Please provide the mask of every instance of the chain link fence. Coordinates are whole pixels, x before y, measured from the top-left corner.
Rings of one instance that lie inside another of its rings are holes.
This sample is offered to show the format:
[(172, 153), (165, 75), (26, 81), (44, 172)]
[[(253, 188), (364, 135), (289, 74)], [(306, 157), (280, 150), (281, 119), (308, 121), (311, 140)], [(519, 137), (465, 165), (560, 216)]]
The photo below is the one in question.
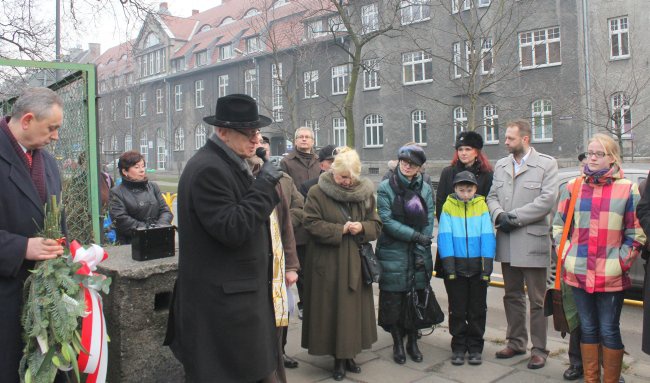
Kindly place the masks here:
[(18, 60), (0, 60), (0, 73), (4, 74), (0, 79), (0, 110), (5, 116), (10, 112), (12, 104), (25, 88), (36, 86), (46, 86), (58, 93), (64, 101), (64, 120), (59, 132), (59, 140), (50, 144), (46, 149), (55, 157), (61, 174), (63, 188), (62, 197), (66, 216), (67, 234), (70, 239), (76, 239), (83, 244), (99, 243), (102, 236), (101, 222), (107, 212), (100, 206), (99, 189), (96, 122), (95, 115), (95, 69), (93, 65), (83, 64), (53, 63)]

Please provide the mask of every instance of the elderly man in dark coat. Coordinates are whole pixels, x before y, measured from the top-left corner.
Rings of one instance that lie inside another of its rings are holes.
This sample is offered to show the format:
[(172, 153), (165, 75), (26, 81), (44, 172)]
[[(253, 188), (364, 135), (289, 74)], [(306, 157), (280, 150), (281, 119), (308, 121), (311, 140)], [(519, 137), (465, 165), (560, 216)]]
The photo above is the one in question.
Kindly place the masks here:
[(22, 332), (20, 319), (23, 296), (23, 284), (31, 269), (35, 267), (35, 261), (51, 259), (63, 253), (63, 248), (53, 239), (38, 238), (36, 235), (44, 221), (43, 206), (50, 195), (61, 196), (61, 182), (57, 165), (53, 157), (43, 149), (49, 142), (58, 140), (58, 130), (63, 120), (62, 101), (56, 93), (46, 88), (27, 89), (15, 102), (11, 115), (0, 119), (0, 343), (0, 383), (19, 383), (18, 369), (23, 347), (21, 336)]
[(206, 143), (188, 162), (179, 181), (178, 216), (179, 238), (179, 268), (168, 326), (167, 343), (184, 366), (187, 380), (193, 382), (256, 382), (275, 375), (279, 358), (271, 290), (271, 263), (272, 259), (269, 219), (273, 210), (280, 200), (275, 187), (281, 177), (280, 171), (269, 161), (264, 164), (258, 176), (254, 178), (245, 160), (253, 155), (258, 141), (259, 128), (272, 123), (268, 117), (258, 115), (256, 101), (245, 95), (233, 94), (218, 99), (215, 116), (204, 117), (204, 121), (216, 127), (215, 132)]

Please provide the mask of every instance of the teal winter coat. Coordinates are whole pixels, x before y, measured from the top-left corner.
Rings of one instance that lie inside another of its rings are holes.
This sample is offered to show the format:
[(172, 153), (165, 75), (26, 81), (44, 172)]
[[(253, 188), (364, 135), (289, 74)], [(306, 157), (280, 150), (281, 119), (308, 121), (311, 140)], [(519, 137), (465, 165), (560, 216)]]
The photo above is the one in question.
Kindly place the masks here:
[[(415, 276), (417, 289), (423, 289), (430, 279), (433, 268), (431, 246), (423, 247), (415, 244), (412, 240), (415, 229), (394, 219), (392, 215), (391, 206), (396, 195), (389, 184), (390, 178), (381, 182), (377, 191), (377, 206), (379, 215), (383, 223), (382, 232), (378, 240), (376, 248), (376, 255), (382, 267), (382, 273), (379, 285), (380, 290), (392, 292), (403, 292), (410, 289), (412, 277), (414, 273), (414, 267), (413, 263), (415, 250), (423, 253), (426, 272), (417, 272)], [(430, 185), (422, 182), (422, 175), (417, 175), (409, 185), (407, 179), (402, 175), (398, 173), (399, 180), (410, 189), (416, 190), (421, 186), (421, 195), (426, 203), (428, 220), (428, 225), (421, 230), (424, 235), (432, 236), (434, 224), (435, 206), (433, 200), (433, 193)]]

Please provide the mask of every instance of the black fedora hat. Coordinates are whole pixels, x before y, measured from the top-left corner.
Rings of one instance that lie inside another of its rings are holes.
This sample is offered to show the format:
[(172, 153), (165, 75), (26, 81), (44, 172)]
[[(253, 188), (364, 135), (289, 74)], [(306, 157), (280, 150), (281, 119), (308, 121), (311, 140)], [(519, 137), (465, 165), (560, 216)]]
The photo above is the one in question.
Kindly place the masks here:
[(218, 98), (216, 106), (216, 115), (204, 117), (203, 120), (208, 124), (221, 127), (236, 129), (258, 128), (266, 126), (272, 123), (271, 119), (263, 115), (259, 115), (256, 101), (248, 95), (242, 94), (233, 94)]

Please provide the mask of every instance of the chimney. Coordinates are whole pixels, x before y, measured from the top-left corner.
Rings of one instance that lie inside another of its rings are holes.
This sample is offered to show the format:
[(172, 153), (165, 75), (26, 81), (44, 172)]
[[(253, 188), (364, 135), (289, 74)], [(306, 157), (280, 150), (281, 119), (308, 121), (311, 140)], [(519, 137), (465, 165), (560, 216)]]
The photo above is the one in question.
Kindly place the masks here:
[(170, 15), (170, 13), (168, 9), (168, 3), (166, 2), (162, 2), (159, 4), (159, 8), (158, 13), (161, 14)]
[(193, 16), (199, 13), (199, 10), (195, 9), (193, 9), (192, 12), (192, 16)]
[(96, 60), (100, 55), (100, 44), (98, 43), (90, 43), (88, 44), (89, 52), (89, 59), (91, 62)]

